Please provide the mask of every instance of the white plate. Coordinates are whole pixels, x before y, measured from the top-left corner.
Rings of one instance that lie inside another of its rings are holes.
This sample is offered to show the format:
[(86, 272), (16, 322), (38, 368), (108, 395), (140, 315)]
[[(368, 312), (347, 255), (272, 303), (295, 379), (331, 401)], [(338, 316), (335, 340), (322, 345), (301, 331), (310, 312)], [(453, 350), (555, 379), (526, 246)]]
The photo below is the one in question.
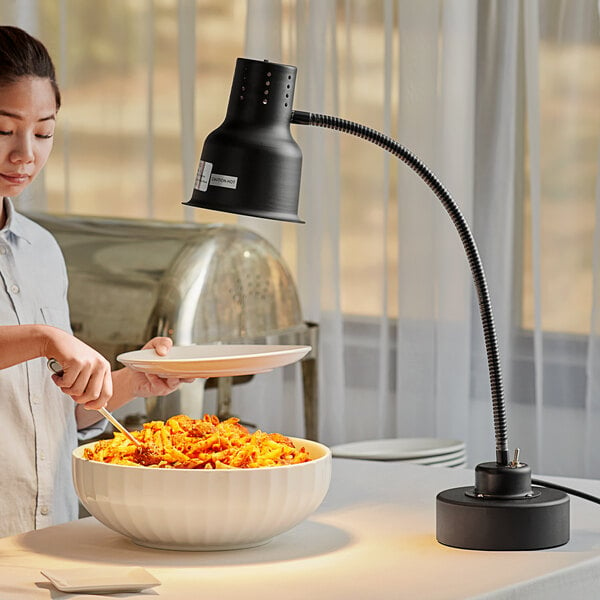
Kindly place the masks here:
[(432, 467), (462, 467), (466, 466), (466, 460), (465, 456), (460, 458), (448, 461), (444, 461), (426, 465)]
[(174, 346), (166, 356), (158, 356), (153, 349), (148, 349), (124, 353), (117, 356), (117, 360), (134, 370), (166, 377), (191, 378), (203, 378), (257, 374), (293, 363), (301, 359), (311, 350), (311, 346), (275, 345), (249, 345), (241, 344), (229, 345), (216, 344), (206, 345)]
[(90, 567), (84, 568), (42, 570), (41, 572), (59, 591), (75, 593), (104, 593), (137, 592), (160, 585), (162, 583), (144, 569), (139, 567), (128, 568), (124, 567)]
[(409, 462), (415, 464), (430, 465), (451, 461), (455, 461), (459, 459), (466, 460), (466, 453), (465, 449), (463, 449), (458, 451), (445, 454), (440, 454), (423, 458), (405, 459), (404, 462)]
[(334, 457), (376, 460), (406, 460), (448, 454), (465, 449), (464, 441), (433, 438), (393, 438), (391, 439), (368, 440), (332, 446), (331, 450)]

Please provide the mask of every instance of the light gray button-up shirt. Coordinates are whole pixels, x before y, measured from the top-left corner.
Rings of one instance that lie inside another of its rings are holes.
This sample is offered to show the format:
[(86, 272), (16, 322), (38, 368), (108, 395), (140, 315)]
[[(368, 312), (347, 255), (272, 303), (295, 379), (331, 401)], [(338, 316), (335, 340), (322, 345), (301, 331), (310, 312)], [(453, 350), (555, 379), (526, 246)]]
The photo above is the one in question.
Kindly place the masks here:
[[(77, 519), (78, 506), (71, 475), (71, 453), (78, 441), (74, 402), (54, 384), (44, 358), (37, 358), (0, 371), (0, 537)], [(5, 198), (6, 224), (0, 231), (0, 325), (49, 324), (71, 333), (67, 298), (67, 272), (60, 248), (51, 234), (34, 222), (15, 211), (9, 199)], [(79, 433), (83, 439), (97, 435), (104, 425), (100, 423)]]

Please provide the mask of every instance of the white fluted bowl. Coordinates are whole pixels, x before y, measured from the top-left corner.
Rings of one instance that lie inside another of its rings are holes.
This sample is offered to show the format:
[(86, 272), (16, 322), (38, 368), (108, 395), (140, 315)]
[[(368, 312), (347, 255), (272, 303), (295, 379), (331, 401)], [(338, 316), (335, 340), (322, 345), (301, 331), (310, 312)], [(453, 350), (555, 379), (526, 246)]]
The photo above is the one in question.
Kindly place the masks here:
[(84, 449), (95, 444), (87, 444), (74, 450), (72, 461), (74, 485), (80, 500), (90, 514), (108, 527), (128, 537), (137, 544), (161, 549), (203, 551), (245, 548), (262, 544), (295, 526), (318, 508), (328, 491), (331, 475), (331, 452), (326, 446), (309, 440), (291, 438), (297, 447), (305, 447), (312, 461), (300, 464), (248, 469), (205, 470), (163, 469), (102, 463), (82, 458)]

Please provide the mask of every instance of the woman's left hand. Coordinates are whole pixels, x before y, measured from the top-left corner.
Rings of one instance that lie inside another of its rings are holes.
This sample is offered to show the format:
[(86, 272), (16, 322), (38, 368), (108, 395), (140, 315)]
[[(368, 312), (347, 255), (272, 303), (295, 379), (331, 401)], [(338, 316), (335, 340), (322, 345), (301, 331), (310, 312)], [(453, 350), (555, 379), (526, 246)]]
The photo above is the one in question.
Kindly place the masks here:
[[(128, 369), (130, 373), (133, 395), (139, 397), (160, 396), (164, 396), (176, 390), (181, 383), (189, 383), (195, 380), (188, 378), (180, 378), (170, 377), (164, 378), (157, 375), (148, 374)], [(165, 337), (155, 337), (150, 340), (144, 345), (142, 349), (154, 349), (159, 356), (166, 356), (173, 345), (172, 339)]]

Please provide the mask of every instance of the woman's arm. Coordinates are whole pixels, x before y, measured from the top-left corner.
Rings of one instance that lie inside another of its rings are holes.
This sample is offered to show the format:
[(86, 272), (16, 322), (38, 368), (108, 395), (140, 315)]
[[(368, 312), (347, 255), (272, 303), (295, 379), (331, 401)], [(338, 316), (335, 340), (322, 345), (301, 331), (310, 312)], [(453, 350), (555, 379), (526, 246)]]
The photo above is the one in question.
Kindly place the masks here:
[(6, 368), (38, 357), (55, 358), (63, 368), (63, 376), (52, 375), (54, 382), (78, 403), (84, 404), (89, 408), (99, 408), (106, 405), (113, 393), (113, 386), (109, 363), (103, 356), (89, 346), (63, 330), (47, 325), (14, 325), (10, 326), (0, 326), (0, 368)]
[(0, 370), (29, 360), (43, 356), (49, 340), (52, 335), (55, 328), (45, 325), (12, 325), (8, 326), (0, 326)]
[[(163, 396), (172, 392), (183, 382), (193, 381), (191, 379), (161, 378), (155, 375), (149, 375), (126, 368), (111, 373), (109, 362), (95, 350), (72, 335), (60, 329), (46, 325), (18, 325), (14, 326), (0, 326), (0, 370), (38, 357), (55, 358), (63, 368), (62, 376), (52, 375), (54, 382), (77, 403), (76, 410), (77, 428), (82, 429), (96, 422), (101, 418), (96, 409), (106, 406), (110, 410), (115, 410), (136, 397)], [(161, 356), (166, 355), (172, 346), (172, 339), (163, 337), (156, 337), (149, 341), (143, 348), (152, 348)]]

